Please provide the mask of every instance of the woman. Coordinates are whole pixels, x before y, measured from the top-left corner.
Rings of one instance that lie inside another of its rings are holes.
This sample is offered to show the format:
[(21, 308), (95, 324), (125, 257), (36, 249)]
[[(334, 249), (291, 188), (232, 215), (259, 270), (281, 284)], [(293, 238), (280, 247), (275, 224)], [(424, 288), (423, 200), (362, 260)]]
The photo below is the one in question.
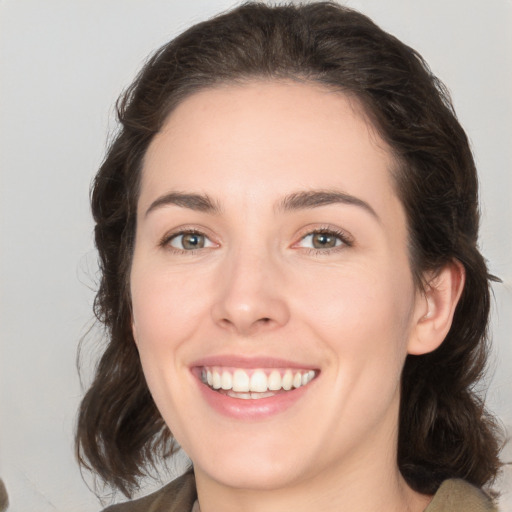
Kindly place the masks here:
[(485, 364), (490, 277), (477, 247), (478, 212), (476, 172), (468, 142), (442, 85), (429, 71), (419, 55), (358, 13), (331, 3), (272, 7), (250, 3), (190, 29), (153, 55), (119, 104), (120, 130), (96, 178), (91, 198), (103, 279), (96, 300), (96, 313), (106, 327), (110, 339), (80, 411), (77, 438), (79, 460), (129, 497), (145, 467), (171, 455), (180, 444), (193, 462), (192, 470), (154, 495), (112, 509), (117, 510), (330, 510), (492, 510), (492, 503), (478, 488), (492, 480), (499, 467), (496, 427), (472, 389)]

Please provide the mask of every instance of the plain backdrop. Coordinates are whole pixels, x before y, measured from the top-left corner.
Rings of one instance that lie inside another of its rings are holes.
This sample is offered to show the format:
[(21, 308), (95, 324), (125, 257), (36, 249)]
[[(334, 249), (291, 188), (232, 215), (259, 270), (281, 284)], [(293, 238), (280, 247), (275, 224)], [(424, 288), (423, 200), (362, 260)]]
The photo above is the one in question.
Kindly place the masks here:
[[(235, 4), (227, 0), (0, 0), (0, 382), (0, 473), (11, 496), (10, 512), (92, 512), (102, 508), (82, 479), (73, 454), (73, 429), (77, 407), (82, 393), (75, 363), (78, 342), (92, 325), (91, 307), (96, 283), (96, 264), (88, 202), (89, 184), (104, 155), (108, 134), (114, 130), (113, 104), (121, 91), (128, 85), (148, 54), (185, 28)], [(512, 0), (349, 0), (344, 3), (359, 9), (420, 52), (451, 91), (458, 115), (471, 140), (480, 173), (483, 220), (481, 245), (492, 272), (504, 280), (494, 287), (493, 335), (495, 343), (488, 380), (487, 402), (509, 429), (512, 425), (512, 233)], [(94, 359), (101, 350), (101, 333), (95, 329), (86, 341), (84, 364)], [(90, 375), (85, 364), (85, 381)]]

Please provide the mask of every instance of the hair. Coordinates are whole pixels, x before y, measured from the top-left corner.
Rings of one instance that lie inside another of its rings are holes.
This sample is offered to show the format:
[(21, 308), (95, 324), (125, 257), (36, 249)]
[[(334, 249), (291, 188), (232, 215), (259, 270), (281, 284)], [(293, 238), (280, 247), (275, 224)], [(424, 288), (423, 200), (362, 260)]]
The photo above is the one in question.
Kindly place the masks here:
[(398, 195), (407, 213), (411, 267), (418, 287), (428, 286), (421, 277), (457, 260), (464, 266), (466, 281), (450, 330), (441, 346), (430, 354), (407, 357), (402, 375), (397, 462), (402, 475), (415, 491), (433, 495), (443, 480), (458, 476), (480, 487), (493, 479), (499, 467), (499, 445), (497, 425), (484, 407), (475, 387), (484, 370), (488, 350), (487, 331), (490, 303), (490, 277), (477, 245), (479, 218), (477, 173), (467, 137), (457, 120), (447, 91), (418, 53), (375, 25), (368, 17), (330, 1), (301, 5), (270, 6), (260, 3), (248, 3), (192, 27), (157, 51), (149, 60), (116, 105), (120, 128), (92, 185), (91, 199), (101, 278), (94, 305), (95, 316), (106, 327), (107, 343), (92, 383), (81, 404), (77, 426), (76, 444), (79, 463), (95, 472), (105, 482), (130, 496), (149, 467), (170, 456), (177, 446), (154, 403), (146, 384), (131, 329), (131, 307), (129, 275), (134, 243), (137, 200), (143, 160), (147, 148), (175, 106), (194, 93), (220, 84), (262, 80), (297, 80), (334, 89), (358, 99), (380, 136), (391, 146), (397, 165), (393, 171)]

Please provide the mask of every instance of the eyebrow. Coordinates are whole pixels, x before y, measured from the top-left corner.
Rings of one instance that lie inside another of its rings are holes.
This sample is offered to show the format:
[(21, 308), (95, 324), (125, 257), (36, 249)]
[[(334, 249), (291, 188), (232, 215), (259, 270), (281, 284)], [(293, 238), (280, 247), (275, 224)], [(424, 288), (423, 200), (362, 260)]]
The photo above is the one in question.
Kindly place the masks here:
[[(380, 218), (376, 212), (368, 203), (361, 199), (341, 191), (333, 190), (313, 190), (298, 192), (287, 195), (277, 203), (275, 210), (286, 212), (307, 209), (311, 209), (334, 204), (343, 204), (356, 206), (365, 210), (380, 222)], [(159, 197), (151, 203), (144, 216), (146, 216), (153, 211), (168, 205), (174, 205), (185, 208), (206, 213), (218, 214), (221, 210), (220, 205), (214, 201), (207, 195), (178, 192), (171, 192)]]
[(361, 199), (341, 191), (333, 190), (313, 190), (309, 191), (303, 191), (291, 194), (287, 196), (278, 203), (277, 209), (285, 212), (304, 209), (310, 209), (335, 204), (344, 204), (356, 206), (365, 210), (379, 221), (381, 221), (377, 213), (368, 203)]
[(207, 213), (220, 213), (220, 206), (213, 201), (208, 195), (204, 195), (191, 193), (175, 192), (171, 192), (157, 198), (149, 207), (146, 211), (145, 216), (157, 209), (170, 205), (175, 205), (184, 208)]

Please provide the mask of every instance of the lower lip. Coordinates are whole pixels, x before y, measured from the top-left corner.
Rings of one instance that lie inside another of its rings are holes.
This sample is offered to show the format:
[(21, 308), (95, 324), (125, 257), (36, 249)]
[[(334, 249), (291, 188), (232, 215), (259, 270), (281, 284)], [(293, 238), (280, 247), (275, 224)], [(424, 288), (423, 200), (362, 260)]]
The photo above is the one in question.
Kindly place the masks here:
[(200, 390), (208, 404), (215, 410), (223, 415), (240, 420), (252, 420), (265, 419), (285, 411), (295, 404), (307, 393), (308, 389), (313, 382), (301, 387), (269, 397), (256, 399), (244, 399), (234, 398), (219, 392), (213, 390), (199, 379), (197, 380)]

